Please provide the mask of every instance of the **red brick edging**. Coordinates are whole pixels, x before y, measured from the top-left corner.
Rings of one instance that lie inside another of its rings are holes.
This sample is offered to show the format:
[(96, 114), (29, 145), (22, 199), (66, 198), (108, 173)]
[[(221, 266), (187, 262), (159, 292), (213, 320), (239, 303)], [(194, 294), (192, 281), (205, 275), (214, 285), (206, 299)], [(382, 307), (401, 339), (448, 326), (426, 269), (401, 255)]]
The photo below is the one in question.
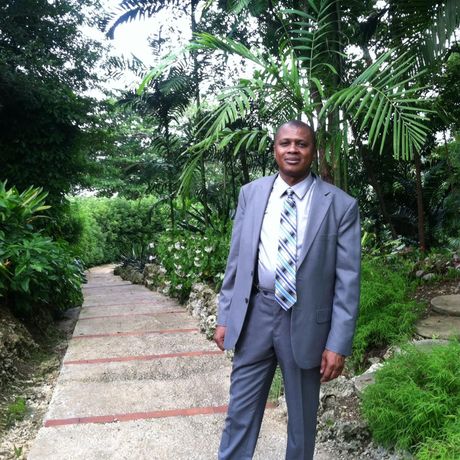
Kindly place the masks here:
[[(122, 422), (146, 419), (164, 418), (168, 417), (204, 415), (226, 413), (228, 406), (226, 405), (220, 406), (200, 407), (180, 409), (162, 410), (146, 412), (140, 412), (121, 414), (95, 416), (79, 417), (63, 419), (49, 419), (44, 422), (44, 427), (53, 427), (67, 425), (98, 423), (109, 423)], [(275, 408), (274, 404), (270, 403), (265, 407), (270, 408)]]

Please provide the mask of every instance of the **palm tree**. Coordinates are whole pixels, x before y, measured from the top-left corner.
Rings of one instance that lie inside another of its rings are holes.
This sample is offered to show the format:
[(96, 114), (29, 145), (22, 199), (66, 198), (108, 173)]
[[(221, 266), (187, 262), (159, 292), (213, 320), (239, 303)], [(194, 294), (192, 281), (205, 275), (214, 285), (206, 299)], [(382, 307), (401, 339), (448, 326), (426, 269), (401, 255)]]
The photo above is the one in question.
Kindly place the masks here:
[(151, 177), (145, 177), (149, 183), (155, 178), (158, 184), (159, 175), (167, 185), (167, 198), (170, 209), (170, 219), (173, 232), (176, 226), (175, 221), (174, 199), (176, 194), (175, 181), (177, 177), (177, 159), (183, 151), (183, 142), (180, 137), (172, 131), (172, 124), (177, 124), (191, 100), (190, 94), (193, 86), (190, 78), (184, 68), (177, 65), (168, 69), (168, 73), (161, 78), (152, 79), (148, 84), (141, 95), (130, 93), (119, 103), (129, 106), (142, 116), (153, 120), (157, 128), (156, 134), (146, 152), (144, 160), (130, 167), (134, 170), (143, 170), (143, 175), (151, 173)]
[[(189, 10), (192, 35), (197, 31), (196, 10), (200, 0), (190, 0), (185, 2), (177, 0), (122, 0), (118, 7), (122, 14), (113, 13), (111, 24), (107, 31), (107, 35), (112, 39), (115, 29), (121, 24), (145, 17), (151, 17), (163, 9), (168, 8), (179, 8), (185, 11)], [(193, 68), (192, 72), (193, 80), (193, 91), (196, 107), (196, 120), (200, 119), (201, 106), (200, 87), (200, 70), (196, 52), (192, 52)], [(206, 173), (204, 157), (202, 154), (199, 163), (200, 177), (202, 188), (205, 217), (206, 224), (209, 224), (209, 212), (207, 196)], [(140, 89), (140, 93), (144, 88), (145, 82)]]
[[(425, 41), (434, 58), (443, 46), (430, 46), (425, 33), (429, 18), (435, 26), (432, 33), (442, 45), (459, 22), (459, 8), (452, 1), (438, 2), (435, 9), (428, 1), (420, 0), (426, 8), (418, 25), (406, 2), (390, 1), (388, 9), (394, 15), (403, 9), (406, 22), (413, 23), (411, 39), (399, 36), (402, 45), (385, 51), (373, 62), (369, 59), (367, 68), (346, 86), (343, 80), (341, 61), (343, 49), (340, 33), (340, 6), (337, 0), (310, 0), (304, 10), (285, 10), (281, 19), (285, 32), (285, 39), (281, 44), (277, 56), (266, 56), (228, 38), (221, 38), (201, 33), (195, 43), (196, 48), (219, 50), (237, 55), (252, 62), (257, 69), (252, 79), (243, 80), (218, 98), (221, 102), (213, 114), (207, 119), (205, 140), (195, 147), (207, 148), (211, 145), (226, 146), (230, 140), (238, 140), (237, 149), (249, 150), (256, 139), (262, 147), (266, 141), (270, 124), (277, 124), (288, 119), (303, 116), (313, 124), (316, 119), (320, 130), (319, 168), (323, 176), (331, 180), (326, 164), (329, 158), (342, 178), (346, 179), (346, 163), (351, 134), (363, 147), (362, 152), (368, 151), (382, 154), (391, 151), (396, 158), (415, 159), (415, 165), (419, 164), (419, 152), (423, 149), (429, 128), (426, 122), (428, 112), (421, 97), (424, 89), (420, 84), (420, 69), (424, 61), (420, 54), (400, 51), (402, 46), (408, 46), (411, 51)], [(230, 126), (238, 120), (244, 120), (254, 109), (255, 105), (272, 122), (263, 129), (234, 131)], [(392, 224), (377, 182), (375, 187), (384, 216)], [(419, 202), (419, 235), (422, 249), (424, 246), (423, 215)], [(442, 13), (451, 10), (454, 19), (449, 18), (446, 33), (441, 25)], [(404, 29), (392, 27), (393, 43)], [(421, 190), (416, 195), (421, 198)]]

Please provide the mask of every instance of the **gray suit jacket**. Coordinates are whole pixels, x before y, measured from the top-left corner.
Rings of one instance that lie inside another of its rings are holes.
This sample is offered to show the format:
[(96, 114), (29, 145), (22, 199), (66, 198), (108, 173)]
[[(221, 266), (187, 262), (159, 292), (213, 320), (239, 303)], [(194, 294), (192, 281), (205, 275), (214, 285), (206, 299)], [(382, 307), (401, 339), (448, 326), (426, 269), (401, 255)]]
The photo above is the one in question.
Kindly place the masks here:
[[(299, 367), (307, 369), (320, 366), (321, 356), (325, 348), (344, 355), (350, 355), (358, 310), (360, 278), (360, 233), (359, 214), (357, 201), (338, 188), (316, 178), (317, 183), (313, 194), (308, 226), (297, 265), (297, 302), (293, 307), (291, 319), (291, 340), (294, 356)], [(243, 186), (240, 193), (233, 229), (230, 251), (222, 287), (219, 298), (218, 325), (227, 326), (224, 345), (226, 349), (234, 348), (241, 333), (247, 310), (257, 263), (256, 259), (263, 217), (276, 175), (261, 178)]]

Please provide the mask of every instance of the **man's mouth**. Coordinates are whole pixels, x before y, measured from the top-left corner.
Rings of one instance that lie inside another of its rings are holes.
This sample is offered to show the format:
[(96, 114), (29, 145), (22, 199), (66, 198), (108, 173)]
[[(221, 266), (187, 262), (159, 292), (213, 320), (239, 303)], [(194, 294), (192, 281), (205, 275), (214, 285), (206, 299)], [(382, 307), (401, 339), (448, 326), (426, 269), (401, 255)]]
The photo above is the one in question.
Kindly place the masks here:
[(283, 160), (288, 164), (292, 165), (297, 164), (301, 161), (300, 160), (298, 157), (288, 157)]

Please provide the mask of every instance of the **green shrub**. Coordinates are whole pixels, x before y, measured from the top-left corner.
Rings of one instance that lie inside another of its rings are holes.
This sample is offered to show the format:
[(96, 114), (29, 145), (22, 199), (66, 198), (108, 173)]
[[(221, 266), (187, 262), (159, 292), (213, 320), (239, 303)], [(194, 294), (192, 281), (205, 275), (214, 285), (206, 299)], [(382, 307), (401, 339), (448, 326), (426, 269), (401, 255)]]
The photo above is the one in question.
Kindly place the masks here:
[(460, 459), (460, 413), (457, 414), (455, 422), (448, 424), (437, 439), (430, 438), (418, 448), (416, 457), (420, 460), (456, 460)]
[(167, 293), (178, 298), (181, 302), (188, 298), (192, 284), (196, 282), (206, 282), (219, 291), (223, 278), (228, 254), (231, 228), (231, 224), (221, 228), (211, 227), (207, 229), (204, 235), (187, 231), (178, 232), (174, 235), (167, 233), (163, 233), (155, 244), (152, 259), (163, 267), (163, 280), (159, 279), (158, 282), (168, 285)]
[(22, 397), (17, 397), (13, 403), (9, 404), (6, 410), (5, 417), (5, 426), (8, 428), (12, 427), (17, 421), (23, 420), (26, 414), (27, 408), (25, 399)]
[(40, 189), (30, 188), (20, 194), (14, 187), (6, 190), (6, 183), (0, 183), (0, 297), (5, 297), (9, 305), (16, 314), (29, 315), (37, 305), (45, 305), (55, 311), (64, 310), (81, 303), (82, 298), (81, 287), (83, 276), (80, 264), (73, 258), (66, 242), (57, 242), (35, 230), (33, 225), (35, 220), (41, 217), (38, 213), (48, 208), (44, 204), (46, 196)]
[(400, 342), (407, 338), (413, 333), (415, 322), (420, 315), (422, 306), (409, 299), (409, 294), (415, 287), (408, 274), (409, 268), (402, 261), (387, 261), (381, 258), (371, 258), (367, 257), (362, 260), (361, 291), (360, 309), (353, 346), (353, 353), (350, 360), (352, 365), (359, 368), (369, 352), (379, 351), (392, 344)]
[(420, 459), (459, 459), (460, 419), (460, 343), (453, 341), (447, 345), (434, 347), (431, 351), (421, 351), (412, 346), (386, 363), (384, 367), (376, 373), (376, 383), (368, 387), (363, 393), (362, 410), (376, 441), (386, 446), (391, 446), (415, 452)]
[(150, 197), (135, 201), (122, 198), (91, 198), (74, 198), (71, 204), (72, 213), (81, 223), (82, 231), (79, 241), (73, 247), (75, 251), (88, 267), (103, 263), (119, 261), (123, 255), (131, 254), (133, 244), (145, 246), (155, 238), (156, 234), (164, 229), (163, 209), (159, 206), (155, 206), (155, 197)]

